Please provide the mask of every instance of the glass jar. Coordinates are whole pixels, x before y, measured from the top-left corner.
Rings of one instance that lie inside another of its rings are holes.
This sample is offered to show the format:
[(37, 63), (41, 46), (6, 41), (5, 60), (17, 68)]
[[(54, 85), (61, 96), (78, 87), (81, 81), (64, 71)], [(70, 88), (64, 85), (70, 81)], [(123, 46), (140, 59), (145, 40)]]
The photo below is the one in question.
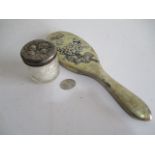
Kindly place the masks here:
[(57, 76), (59, 72), (59, 65), (58, 61), (57, 54), (55, 47), (53, 44), (45, 40), (41, 40), (35, 40), (31, 41), (24, 46), (21, 51), (21, 56), (23, 61), (28, 67), (28, 69), (32, 79), (38, 82), (48, 82), (54, 80)]

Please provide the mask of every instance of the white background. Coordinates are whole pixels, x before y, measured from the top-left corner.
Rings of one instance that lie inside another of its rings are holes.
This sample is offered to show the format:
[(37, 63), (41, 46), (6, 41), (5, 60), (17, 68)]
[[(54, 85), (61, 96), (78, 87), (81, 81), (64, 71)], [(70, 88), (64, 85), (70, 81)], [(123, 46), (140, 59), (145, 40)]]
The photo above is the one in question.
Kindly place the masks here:
[[(155, 20), (0, 20), (0, 87), (0, 134), (155, 134), (155, 123), (154, 119), (155, 107), (154, 103), (155, 101), (155, 68), (154, 70), (155, 62), (155, 43)], [(133, 119), (120, 108), (116, 101), (107, 93), (105, 89), (94, 80), (84, 76), (73, 73), (62, 68), (57, 79), (51, 83), (45, 84), (35, 84), (29, 79), (27, 71), (20, 57), (20, 50), (24, 44), (31, 40), (41, 38), (45, 39), (48, 34), (57, 30), (70, 31), (84, 38), (96, 51), (105, 70), (115, 79), (131, 90), (145, 101), (152, 111), (153, 120), (149, 122), (145, 122)], [(59, 86), (59, 83), (66, 78), (73, 78), (78, 83), (74, 89), (67, 91), (62, 90)]]

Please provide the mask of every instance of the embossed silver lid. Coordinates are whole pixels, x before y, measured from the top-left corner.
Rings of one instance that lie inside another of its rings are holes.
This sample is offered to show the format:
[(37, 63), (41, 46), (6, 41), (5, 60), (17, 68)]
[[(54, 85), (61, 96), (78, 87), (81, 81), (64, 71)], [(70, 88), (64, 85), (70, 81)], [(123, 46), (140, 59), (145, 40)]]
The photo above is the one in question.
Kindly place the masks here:
[(21, 49), (21, 53), (20, 53), (23, 60), (25, 64), (32, 66), (42, 66), (48, 64), (50, 62), (55, 58), (57, 53), (54, 45), (51, 43), (45, 40), (39, 39), (37, 40), (33, 40), (29, 42)]

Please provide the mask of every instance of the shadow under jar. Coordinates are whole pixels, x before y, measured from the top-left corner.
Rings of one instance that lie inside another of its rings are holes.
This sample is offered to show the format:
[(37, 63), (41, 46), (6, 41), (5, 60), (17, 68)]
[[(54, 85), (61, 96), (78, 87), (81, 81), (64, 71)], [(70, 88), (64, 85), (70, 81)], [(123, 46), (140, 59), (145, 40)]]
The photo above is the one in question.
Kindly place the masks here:
[(22, 48), (20, 53), (23, 61), (27, 65), (32, 79), (37, 82), (48, 82), (53, 80), (58, 76), (59, 70), (59, 65), (58, 61), (57, 54), (55, 47), (53, 44), (45, 40), (37, 39), (39, 40), (33, 40), (29, 42)]

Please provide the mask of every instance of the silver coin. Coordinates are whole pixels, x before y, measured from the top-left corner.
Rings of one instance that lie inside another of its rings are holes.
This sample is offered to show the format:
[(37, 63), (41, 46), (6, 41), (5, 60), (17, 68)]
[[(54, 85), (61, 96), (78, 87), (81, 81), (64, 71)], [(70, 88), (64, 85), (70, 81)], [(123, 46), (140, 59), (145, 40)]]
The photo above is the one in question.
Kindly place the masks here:
[(60, 84), (60, 87), (65, 90), (72, 89), (74, 86), (75, 88), (76, 83), (75, 80), (71, 79), (67, 79), (63, 80)]

